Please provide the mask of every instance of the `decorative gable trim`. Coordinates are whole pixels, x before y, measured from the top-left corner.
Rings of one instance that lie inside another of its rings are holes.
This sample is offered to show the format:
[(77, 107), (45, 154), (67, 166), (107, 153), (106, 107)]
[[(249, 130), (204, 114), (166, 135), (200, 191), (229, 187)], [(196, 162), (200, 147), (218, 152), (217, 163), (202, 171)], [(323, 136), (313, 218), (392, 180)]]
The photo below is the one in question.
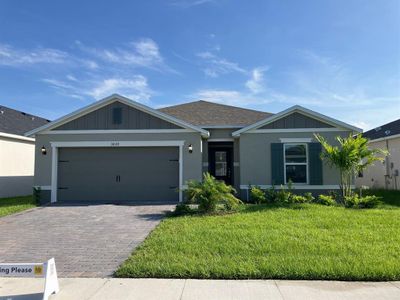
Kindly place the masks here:
[(112, 94), (112, 95), (98, 101), (80, 109), (64, 116), (56, 120), (26, 133), (25, 136), (33, 136), (36, 134), (44, 132), (52, 129), (67, 123), (85, 115), (98, 109), (117, 101), (161, 119), (163, 120), (196, 132), (200, 132), (203, 137), (209, 137), (209, 132), (203, 129), (178, 119), (130, 99), (122, 96), (118, 94)]
[[(241, 129), (232, 133), (232, 136), (236, 137), (243, 133), (255, 130), (259, 128), (283, 118), (291, 114), (296, 112), (315, 119), (335, 127), (328, 130), (347, 130), (355, 132), (362, 132), (362, 129), (359, 128), (338, 120), (316, 112), (305, 108), (299, 105), (295, 105), (279, 113)], [(306, 128), (302, 129), (297, 128), (293, 129), (270, 129), (264, 130), (269, 132), (280, 131), (284, 130), (288, 132), (308, 131), (312, 130), (316, 132), (328, 129), (329, 128)]]

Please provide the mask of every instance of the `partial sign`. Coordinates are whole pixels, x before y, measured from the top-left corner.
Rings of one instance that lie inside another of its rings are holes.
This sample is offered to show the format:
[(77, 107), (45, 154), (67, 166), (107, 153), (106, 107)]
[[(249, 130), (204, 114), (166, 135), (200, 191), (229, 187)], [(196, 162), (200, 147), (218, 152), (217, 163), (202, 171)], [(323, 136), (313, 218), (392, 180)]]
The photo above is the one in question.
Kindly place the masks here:
[(51, 259), (44, 263), (27, 263), (5, 264), (0, 264), (0, 277), (34, 277), (38, 278), (45, 277), (45, 282), (43, 300), (47, 300), (51, 294), (59, 292), (59, 287), (56, 269), (55, 262), (54, 258)]

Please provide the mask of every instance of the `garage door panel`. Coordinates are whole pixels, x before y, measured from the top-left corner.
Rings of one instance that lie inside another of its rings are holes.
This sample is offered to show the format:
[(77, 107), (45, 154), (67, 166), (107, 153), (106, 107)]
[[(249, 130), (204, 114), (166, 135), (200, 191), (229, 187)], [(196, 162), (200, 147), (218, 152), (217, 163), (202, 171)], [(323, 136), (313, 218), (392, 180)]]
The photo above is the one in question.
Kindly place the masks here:
[(178, 164), (179, 151), (177, 147), (137, 147), (127, 148), (59, 148), (58, 183), (58, 201), (105, 201), (109, 202), (162, 201), (178, 201), (179, 195), (176, 190), (179, 184), (179, 162)]

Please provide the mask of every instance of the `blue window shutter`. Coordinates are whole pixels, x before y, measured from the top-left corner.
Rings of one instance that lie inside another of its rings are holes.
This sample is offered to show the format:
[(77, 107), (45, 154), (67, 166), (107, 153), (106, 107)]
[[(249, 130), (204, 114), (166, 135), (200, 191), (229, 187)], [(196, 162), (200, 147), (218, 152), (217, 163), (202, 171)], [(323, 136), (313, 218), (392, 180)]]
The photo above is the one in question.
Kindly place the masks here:
[(309, 143), (308, 145), (309, 157), (309, 184), (312, 185), (322, 185), (323, 183), (322, 161), (320, 157), (321, 151), (322, 151), (322, 147), (320, 143)]
[(284, 184), (284, 175), (283, 148), (283, 144), (281, 143), (271, 143), (271, 166), (272, 184), (275, 185), (279, 185)]

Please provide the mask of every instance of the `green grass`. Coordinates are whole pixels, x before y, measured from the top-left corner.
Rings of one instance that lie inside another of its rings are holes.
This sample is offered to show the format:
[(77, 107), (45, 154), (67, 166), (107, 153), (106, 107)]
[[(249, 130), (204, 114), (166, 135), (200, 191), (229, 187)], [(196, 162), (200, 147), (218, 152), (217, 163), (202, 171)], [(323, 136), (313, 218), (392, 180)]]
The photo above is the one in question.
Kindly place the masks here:
[(400, 201), (400, 196), (396, 200), (390, 201), (383, 207), (376, 209), (348, 209), (341, 207), (329, 207), (313, 204), (307, 204), (284, 207), (269, 205), (260, 205), (246, 206), (240, 213), (218, 216), (199, 216), (169, 217), (162, 222), (124, 264), (116, 272), (117, 277), (200, 278), (210, 278), (243, 279), (252, 278), (350, 280), (400, 280), (400, 210), (397, 205)]
[(30, 196), (15, 197), (9, 198), (1, 198), (0, 201), (0, 217), (4, 216), (18, 212), (31, 208), (35, 207), (36, 203), (32, 195), (28, 195)]

